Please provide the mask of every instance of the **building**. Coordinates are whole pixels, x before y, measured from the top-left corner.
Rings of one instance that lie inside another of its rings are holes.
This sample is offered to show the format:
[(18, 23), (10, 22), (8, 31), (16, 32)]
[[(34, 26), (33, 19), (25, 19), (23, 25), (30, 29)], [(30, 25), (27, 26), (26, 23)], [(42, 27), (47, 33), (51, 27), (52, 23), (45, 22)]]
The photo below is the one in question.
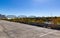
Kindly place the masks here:
[(5, 19), (7, 17), (4, 15), (0, 14), (0, 19)]

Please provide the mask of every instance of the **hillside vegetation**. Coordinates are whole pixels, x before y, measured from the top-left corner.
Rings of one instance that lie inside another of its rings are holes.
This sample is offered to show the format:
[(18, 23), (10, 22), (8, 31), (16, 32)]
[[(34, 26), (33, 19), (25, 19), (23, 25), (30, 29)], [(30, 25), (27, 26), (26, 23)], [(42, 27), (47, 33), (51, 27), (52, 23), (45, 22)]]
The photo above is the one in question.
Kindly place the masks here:
[[(22, 23), (29, 24), (33, 25), (38, 26), (49, 28), (56, 29), (60, 29), (60, 17), (38, 17), (34, 18), (20, 18), (8, 19), (3, 19), (6, 20), (16, 22)], [(43, 22), (51, 22), (53, 24), (46, 24)]]

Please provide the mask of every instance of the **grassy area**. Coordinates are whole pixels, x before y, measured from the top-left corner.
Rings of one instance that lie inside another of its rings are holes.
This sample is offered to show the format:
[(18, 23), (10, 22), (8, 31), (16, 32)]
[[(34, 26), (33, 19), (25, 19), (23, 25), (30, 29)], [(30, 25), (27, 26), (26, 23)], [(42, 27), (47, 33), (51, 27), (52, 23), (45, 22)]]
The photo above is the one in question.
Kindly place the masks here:
[[(52, 17), (54, 18), (50, 17), (43, 17), (41, 18), (20, 18), (8, 19), (2, 19), (5, 20), (15, 22), (23, 23), (27, 24), (36, 25), (34, 26), (39, 26), (43, 27), (56, 29), (60, 29), (60, 24), (59, 26), (60, 22), (60, 18)], [(45, 24), (43, 23), (47, 21), (48, 23), (49, 21), (55, 23), (53, 24)]]

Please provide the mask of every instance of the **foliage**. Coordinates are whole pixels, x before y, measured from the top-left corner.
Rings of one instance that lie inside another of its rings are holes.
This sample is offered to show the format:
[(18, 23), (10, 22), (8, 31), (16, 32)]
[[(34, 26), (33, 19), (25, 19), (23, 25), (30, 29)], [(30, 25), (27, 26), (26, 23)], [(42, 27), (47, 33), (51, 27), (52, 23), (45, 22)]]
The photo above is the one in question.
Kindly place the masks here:
[[(60, 23), (60, 17), (40, 17), (42, 18), (39, 17), (37, 18), (20, 18), (8, 19), (4, 19), (6, 20), (15, 22), (24, 23), (30, 24), (34, 23), (35, 25), (35, 23), (42, 24), (47, 21), (53, 22), (54, 24), (49, 26), (52, 28), (56, 28), (59, 27), (60, 29), (60, 26), (58, 26)], [(47, 27), (48, 27), (48, 26), (47, 25)]]

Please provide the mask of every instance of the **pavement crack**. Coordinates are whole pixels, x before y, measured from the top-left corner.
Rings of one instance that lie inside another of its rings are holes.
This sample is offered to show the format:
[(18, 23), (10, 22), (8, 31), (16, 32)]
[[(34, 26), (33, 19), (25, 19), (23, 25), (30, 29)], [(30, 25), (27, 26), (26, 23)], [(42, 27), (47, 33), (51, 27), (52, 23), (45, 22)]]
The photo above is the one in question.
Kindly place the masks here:
[(0, 25), (3, 29), (3, 31), (9, 38), (13, 38), (15, 37), (11, 37), (9, 33), (5, 30), (7, 30), (2, 24)]

